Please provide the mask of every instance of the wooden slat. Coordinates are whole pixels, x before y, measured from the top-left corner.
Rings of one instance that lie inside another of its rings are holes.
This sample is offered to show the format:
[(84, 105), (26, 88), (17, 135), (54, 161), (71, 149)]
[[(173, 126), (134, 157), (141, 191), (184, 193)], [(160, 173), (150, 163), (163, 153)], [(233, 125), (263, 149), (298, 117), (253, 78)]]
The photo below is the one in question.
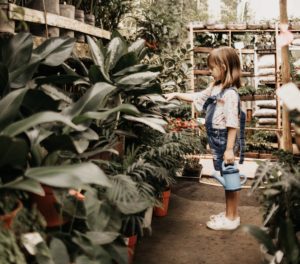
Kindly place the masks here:
[[(207, 53), (211, 52), (214, 48), (206, 47), (195, 47), (194, 50), (194, 52), (199, 53)], [(254, 54), (255, 50), (253, 49), (243, 49), (241, 50), (242, 54)]]
[[(47, 13), (47, 23), (48, 25), (66, 29), (77, 31), (85, 34), (90, 35), (101, 38), (110, 39), (111, 34), (110, 32), (84, 23), (76, 20), (61, 16), (49, 13)], [(27, 8), (21, 7), (14, 4), (9, 4), (9, 10), (8, 15), (9, 19), (35, 23), (41, 24), (45, 24), (45, 19), (44, 12)]]

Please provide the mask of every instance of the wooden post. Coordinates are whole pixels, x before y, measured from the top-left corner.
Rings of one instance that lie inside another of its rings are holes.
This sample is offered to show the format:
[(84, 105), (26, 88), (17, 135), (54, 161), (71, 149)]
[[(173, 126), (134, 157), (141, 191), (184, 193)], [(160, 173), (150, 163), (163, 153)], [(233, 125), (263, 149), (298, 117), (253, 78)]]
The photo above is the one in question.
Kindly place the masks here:
[[(292, 152), (292, 145), (291, 130), (290, 126), (289, 113), (286, 107), (284, 106), (283, 105), (282, 114), (282, 147), (284, 150)], [(281, 48), (281, 54), (282, 62), (281, 66), (282, 80), (283, 84), (290, 82), (290, 68), (289, 61), (288, 46), (285, 46)], [(280, 0), (280, 23), (283, 24), (288, 24), (287, 7), (287, 0)]]

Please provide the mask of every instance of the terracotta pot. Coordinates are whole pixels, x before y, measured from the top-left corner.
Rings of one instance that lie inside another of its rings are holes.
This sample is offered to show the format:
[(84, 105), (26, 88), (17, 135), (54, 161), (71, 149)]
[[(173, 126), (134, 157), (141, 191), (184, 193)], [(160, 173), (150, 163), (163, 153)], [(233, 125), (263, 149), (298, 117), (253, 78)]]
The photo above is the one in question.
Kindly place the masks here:
[(53, 191), (52, 187), (47, 186), (43, 184), (43, 188), (45, 192), (45, 196), (40, 196), (35, 194), (31, 194), (31, 201), (37, 205), (37, 208), (44, 217), (47, 223), (47, 227), (53, 227), (60, 226), (66, 223), (68, 220), (63, 218), (58, 207), (58, 204)]
[(21, 201), (18, 201), (18, 203), (16, 209), (15, 209), (11, 212), (4, 215), (0, 215), (0, 222), (1, 220), (4, 224), (4, 227), (10, 229), (12, 225), (14, 219), (18, 213), (23, 207), (23, 205)]
[[(79, 21), (84, 23), (85, 18), (84, 13), (84, 12), (85, 11), (76, 9), (75, 12), (75, 20)], [(75, 32), (75, 35), (77, 42), (84, 43), (85, 41), (85, 35), (79, 32)]]
[(134, 236), (127, 237), (123, 240), (125, 240), (125, 244), (127, 245), (128, 253), (128, 263), (131, 264), (133, 261), (134, 254), (136, 246), (137, 240), (137, 235), (132, 235)]
[[(45, 6), (46, 12), (55, 14), (59, 15), (60, 13), (59, 0), (33, 0), (29, 7), (40, 11), (44, 11), (44, 6), (43, 1), (45, 2)], [(46, 37), (46, 26), (44, 25), (32, 24), (30, 27), (31, 33), (35, 34), (34, 35)], [(58, 37), (60, 32), (59, 28), (57, 27), (48, 26), (48, 37)]]
[(154, 207), (154, 211), (153, 212), (155, 216), (166, 216), (168, 212), (169, 201), (171, 192), (170, 188), (169, 190), (164, 191), (162, 194), (162, 207)]
[[(60, 15), (68, 18), (75, 19), (75, 6), (72, 5), (62, 4), (60, 6)], [(60, 35), (63, 36), (68, 36), (72, 38), (74, 38), (74, 31), (65, 29), (60, 29)]]
[(15, 21), (11, 20), (9, 20), (7, 16), (8, 12), (8, 4), (0, 4), (0, 33), (9, 34), (9, 35), (13, 35), (15, 31)]
[(246, 122), (251, 122), (252, 118), (252, 109), (247, 109), (246, 116)]

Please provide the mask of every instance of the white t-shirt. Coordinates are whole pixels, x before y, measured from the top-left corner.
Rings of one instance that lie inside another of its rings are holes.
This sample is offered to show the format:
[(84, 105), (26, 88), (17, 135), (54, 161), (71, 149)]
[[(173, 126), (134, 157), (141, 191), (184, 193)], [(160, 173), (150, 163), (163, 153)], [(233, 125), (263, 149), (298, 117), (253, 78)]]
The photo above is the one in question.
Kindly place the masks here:
[[(212, 122), (213, 128), (222, 129), (227, 127), (238, 128), (239, 126), (239, 113), (238, 104), (239, 98), (237, 92), (231, 89), (223, 94), (222, 98), (217, 99), (217, 103)], [(208, 98), (210, 96), (216, 95), (220, 93), (222, 89), (221, 86), (213, 86), (215, 87), (210, 87), (200, 92), (193, 93), (193, 103), (197, 111), (199, 112), (203, 111), (203, 106), (205, 102)]]

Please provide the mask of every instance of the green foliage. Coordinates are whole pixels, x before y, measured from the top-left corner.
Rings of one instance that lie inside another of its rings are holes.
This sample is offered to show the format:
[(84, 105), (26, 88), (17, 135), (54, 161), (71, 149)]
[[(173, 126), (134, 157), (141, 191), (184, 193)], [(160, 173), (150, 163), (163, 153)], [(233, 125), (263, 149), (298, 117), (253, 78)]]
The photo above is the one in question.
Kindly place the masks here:
[(299, 166), (300, 162), (290, 155), (283, 155), (280, 153), (278, 162), (261, 162), (256, 173), (256, 179), (252, 188), (252, 192), (256, 190), (260, 186), (266, 187), (261, 194), (261, 200), (264, 210), (264, 225), (268, 228), (268, 232), (264, 234), (265, 238), (264, 241), (258, 237), (262, 236), (257, 232), (255, 227), (251, 227), (250, 231), (259, 241), (265, 245), (268, 254), (273, 255), (280, 249), (283, 253), (283, 262), (278, 263), (299, 263), (300, 259), (300, 244), (295, 234), (300, 230), (300, 209), (299, 204), (300, 198), (299, 194), (300, 178), (300, 173)]
[(23, 264), (27, 263), (23, 254), (20, 249), (18, 245), (15, 237), (13, 233), (10, 231), (0, 226), (0, 263), (22, 264)]

